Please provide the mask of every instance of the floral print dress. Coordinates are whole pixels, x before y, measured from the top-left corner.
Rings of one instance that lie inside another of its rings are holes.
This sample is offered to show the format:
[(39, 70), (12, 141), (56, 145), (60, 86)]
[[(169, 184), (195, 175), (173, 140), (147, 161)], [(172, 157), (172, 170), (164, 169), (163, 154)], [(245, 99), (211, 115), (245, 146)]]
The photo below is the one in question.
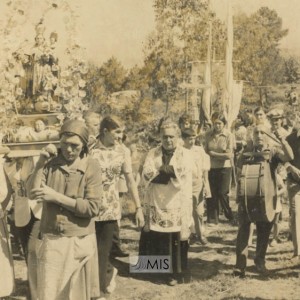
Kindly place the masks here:
[(96, 159), (99, 163), (101, 168), (102, 174), (103, 196), (102, 202), (103, 204), (98, 217), (96, 220), (98, 221), (102, 221), (121, 220), (121, 207), (119, 197), (118, 182), (119, 184), (120, 175), (132, 172), (130, 153), (121, 145), (117, 145), (110, 148), (106, 147), (99, 141), (96, 146), (91, 152), (92, 157)]

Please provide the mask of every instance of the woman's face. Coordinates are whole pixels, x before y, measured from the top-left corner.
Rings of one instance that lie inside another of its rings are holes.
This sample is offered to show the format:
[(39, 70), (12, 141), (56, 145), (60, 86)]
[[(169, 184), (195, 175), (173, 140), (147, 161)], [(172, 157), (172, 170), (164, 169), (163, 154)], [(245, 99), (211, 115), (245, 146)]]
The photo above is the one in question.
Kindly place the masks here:
[(182, 140), (184, 141), (184, 146), (189, 149), (193, 147), (195, 145), (196, 137), (197, 136), (188, 136), (190, 137), (186, 137)]
[(218, 133), (222, 132), (223, 129), (225, 125), (221, 120), (217, 119), (213, 122), (214, 129), (216, 133)]
[(265, 119), (265, 113), (261, 110), (260, 110), (256, 112), (255, 115), (257, 122), (260, 123)]
[(106, 129), (104, 137), (105, 143), (108, 146), (114, 146), (114, 145), (122, 143), (122, 139), (124, 134), (124, 128), (115, 128), (117, 129), (108, 130)]
[(172, 150), (176, 148), (178, 139), (178, 133), (176, 129), (171, 127), (169, 128), (162, 128), (160, 136), (161, 134), (162, 147), (166, 150)]
[(61, 150), (63, 156), (67, 162), (74, 162), (79, 156), (83, 148), (83, 143), (79, 136), (75, 135), (72, 136), (62, 135), (60, 142)]

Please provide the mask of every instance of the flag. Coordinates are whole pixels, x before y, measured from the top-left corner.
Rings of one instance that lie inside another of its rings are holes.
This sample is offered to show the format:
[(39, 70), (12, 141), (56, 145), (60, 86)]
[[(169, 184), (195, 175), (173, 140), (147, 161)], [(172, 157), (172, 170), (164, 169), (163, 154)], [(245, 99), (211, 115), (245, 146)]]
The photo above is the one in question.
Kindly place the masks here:
[(200, 68), (200, 62), (196, 61), (192, 61), (194, 62), (191, 62), (191, 83), (190, 88), (191, 86), (190, 93), (190, 107), (188, 107), (189, 112), (191, 115), (193, 120), (198, 122), (199, 120), (198, 100), (198, 89), (200, 84), (199, 80)]
[(203, 91), (201, 106), (200, 121), (201, 124), (204, 124), (204, 122), (211, 123), (210, 117), (211, 113), (211, 55), (212, 35), (212, 23), (210, 19), (209, 30), (209, 35), (207, 51), (207, 60), (205, 65), (204, 78), (204, 83), (206, 86)]
[(205, 121), (209, 123), (211, 123), (210, 119), (211, 111), (211, 25), (210, 27), (209, 38), (207, 50), (207, 58), (205, 66), (204, 75), (204, 84), (208, 87), (204, 88), (202, 97), (201, 110), (202, 114), (200, 116), (200, 121), (203, 125)]
[(237, 82), (233, 80), (233, 68), (232, 64), (233, 50), (233, 26), (232, 13), (231, 0), (228, 0), (227, 25), (227, 33), (226, 50), (225, 73), (225, 87), (222, 98), (222, 104), (223, 110), (227, 118), (228, 125), (229, 129), (231, 125), (236, 118), (239, 112), (242, 95), (243, 82)]
[(238, 81), (234, 80), (233, 82), (232, 97), (232, 101), (231, 108), (228, 121), (230, 124), (231, 125), (232, 123), (237, 117), (239, 113), (242, 96), (243, 88), (243, 81)]

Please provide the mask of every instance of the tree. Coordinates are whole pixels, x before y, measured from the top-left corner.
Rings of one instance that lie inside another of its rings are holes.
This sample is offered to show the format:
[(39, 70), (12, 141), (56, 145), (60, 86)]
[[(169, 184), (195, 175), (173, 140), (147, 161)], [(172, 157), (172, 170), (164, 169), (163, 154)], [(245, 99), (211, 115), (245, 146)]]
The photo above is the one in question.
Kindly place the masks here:
[[(284, 62), (279, 50), (279, 41), (288, 34), (288, 30), (282, 28), (282, 19), (277, 15), (276, 11), (272, 10), (267, 7), (262, 7), (256, 12), (249, 16), (242, 14), (237, 15), (234, 19), (234, 60), (236, 61), (235, 70), (237, 74), (236, 78), (248, 81), (255, 86), (264, 86), (282, 82), (284, 81), (284, 71), (283, 66)], [(264, 89), (259, 88), (260, 94), (260, 100), (262, 100)]]
[(287, 83), (296, 83), (299, 79), (299, 60), (298, 60), (294, 57), (290, 57), (286, 59), (285, 60), (285, 78)]
[(105, 90), (110, 93), (116, 92), (122, 90), (125, 82), (127, 71), (122, 65), (115, 57), (111, 57), (109, 60), (102, 65), (99, 71), (100, 75), (103, 79), (104, 87), (105, 85)]
[(100, 72), (100, 68), (92, 64), (90, 64), (88, 70), (86, 81), (87, 98), (90, 100), (91, 106), (92, 106), (94, 110), (101, 110), (101, 107), (105, 105), (107, 101), (109, 94), (106, 90), (104, 82), (104, 78), (101, 76)]
[(222, 35), (218, 32), (224, 30), (221, 23), (209, 9), (207, 1), (195, 0), (155, 0), (154, 5), (156, 20), (156, 30), (152, 33), (148, 39), (145, 51), (145, 66), (144, 71), (150, 86), (153, 87), (153, 94), (154, 98), (159, 98), (168, 102), (183, 97), (183, 92), (180, 87), (181, 83), (187, 79), (187, 64), (189, 61), (202, 60), (206, 60), (207, 47), (209, 27), (208, 22), (212, 20), (218, 33), (214, 34), (214, 47), (217, 48), (224, 42), (217, 38)]
[(146, 78), (145, 73), (145, 69), (144, 67), (140, 67), (136, 65), (135, 66), (131, 68), (127, 76), (126, 77), (124, 84), (124, 89), (129, 90), (141, 90), (141, 91), (145, 90), (149, 88)]

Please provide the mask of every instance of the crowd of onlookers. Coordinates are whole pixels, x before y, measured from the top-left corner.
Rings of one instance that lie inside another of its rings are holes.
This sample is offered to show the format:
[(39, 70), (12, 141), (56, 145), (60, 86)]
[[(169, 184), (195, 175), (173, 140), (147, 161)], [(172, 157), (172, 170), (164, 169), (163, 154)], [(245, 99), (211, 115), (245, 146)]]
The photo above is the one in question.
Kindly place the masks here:
[[(300, 191), (300, 149), (298, 124), (284, 128), (284, 112), (280, 109), (274, 108), (266, 114), (261, 106), (252, 111), (241, 112), (230, 128), (225, 115), (220, 112), (213, 113), (210, 121), (202, 128), (187, 114), (183, 114), (178, 120), (165, 116), (157, 124), (131, 132), (126, 132), (126, 124), (118, 117), (112, 115), (103, 117), (94, 112), (87, 112), (81, 120), (67, 120), (60, 130), (60, 146), (58, 150), (51, 144), (42, 149), (39, 156), (9, 158), (9, 148), (2, 146), (0, 150), (2, 156), (1, 171), (1, 237), (0, 260), (6, 271), (0, 273), (0, 297), (8, 296), (13, 288), (13, 273), (9, 234), (7, 230), (7, 211), (13, 210), (10, 225), (11, 232), (20, 244), (26, 260), (31, 299), (102, 299), (115, 290), (118, 271), (111, 263), (111, 257), (128, 256), (120, 247), (119, 233), (122, 210), (120, 199), (124, 193), (129, 192), (134, 203), (136, 222), (141, 229), (139, 256), (168, 255), (171, 259), (172, 271), (166, 277), (166, 283), (172, 286), (181, 283), (190, 281), (191, 276), (188, 265), (188, 250), (191, 243), (207, 244), (204, 227), (217, 225), (221, 213), (233, 226), (240, 224), (237, 235), (235, 276), (245, 277), (248, 246), (252, 241), (253, 225), (257, 227), (257, 241), (255, 265), (258, 272), (267, 275), (268, 271), (265, 265), (265, 256), (268, 245), (275, 246), (279, 242), (281, 202), (284, 195), (289, 194), (290, 208), (290, 229), (294, 247), (294, 259), (300, 259), (300, 213), (298, 199)], [(275, 188), (274, 218), (270, 220), (253, 218), (245, 201), (237, 196), (238, 206), (238, 215), (233, 214), (229, 197), (232, 185), (239, 185), (250, 160), (251, 164), (263, 165), (271, 170), (270, 185)], [(273, 237), (269, 239), (273, 227)]]

